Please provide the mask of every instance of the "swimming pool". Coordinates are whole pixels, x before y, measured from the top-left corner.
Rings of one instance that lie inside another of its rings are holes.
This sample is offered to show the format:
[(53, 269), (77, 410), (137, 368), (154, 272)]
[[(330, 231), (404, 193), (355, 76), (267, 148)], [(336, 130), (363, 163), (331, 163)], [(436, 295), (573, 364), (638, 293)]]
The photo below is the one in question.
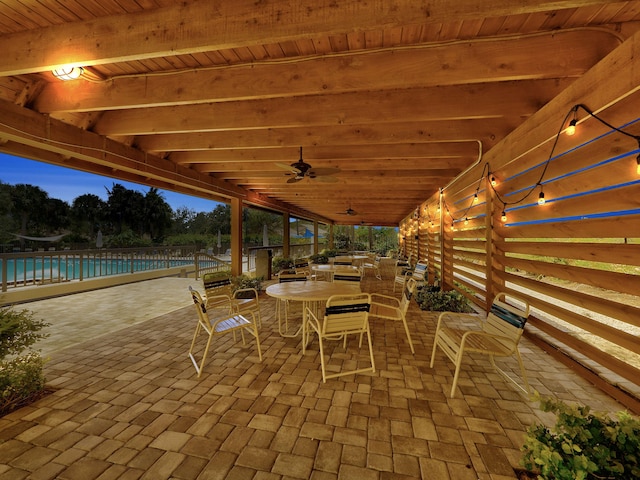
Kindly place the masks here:
[(112, 275), (132, 273), (175, 267), (186, 266), (195, 264), (193, 258), (109, 258), (73, 256), (60, 255), (43, 257), (39, 256), (10, 258), (5, 260), (0, 259), (0, 268), (4, 269), (4, 262), (6, 262), (6, 280), (10, 283), (29, 283), (43, 281), (62, 281), (92, 278)]

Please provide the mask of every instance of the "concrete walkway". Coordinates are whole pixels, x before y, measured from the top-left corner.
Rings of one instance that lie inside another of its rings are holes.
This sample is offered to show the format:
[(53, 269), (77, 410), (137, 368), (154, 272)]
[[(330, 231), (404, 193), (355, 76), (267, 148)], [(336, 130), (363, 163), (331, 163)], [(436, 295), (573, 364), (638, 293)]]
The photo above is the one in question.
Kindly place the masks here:
[[(187, 356), (196, 317), (186, 290), (190, 279), (166, 279), (24, 304), (51, 323), (54, 335), (40, 346), (51, 359), (46, 368), (47, 378), (55, 393), (0, 419), (0, 479), (123, 480), (131, 479), (382, 480), (422, 479), (437, 480), (514, 480), (526, 426), (546, 417), (495, 373), (483, 358), (466, 361), (455, 400), (448, 397), (454, 366), (440, 354), (434, 369), (428, 367), (436, 317), (412, 304), (409, 317), (416, 353), (412, 356), (400, 324), (372, 321), (377, 372), (322, 381), (316, 340), (303, 356), (298, 338), (281, 338), (274, 317), (274, 300), (261, 296), (263, 362), (259, 362), (253, 340), (244, 346), (229, 336), (217, 338), (200, 380)], [(532, 386), (543, 393), (589, 404), (595, 409), (615, 412), (624, 408), (524, 339), (521, 344)], [(345, 352), (337, 341), (330, 356), (333, 365), (352, 360), (358, 345), (354, 340)], [(365, 278), (364, 290), (390, 292), (393, 280)], [(505, 362), (517, 375), (516, 362)]]

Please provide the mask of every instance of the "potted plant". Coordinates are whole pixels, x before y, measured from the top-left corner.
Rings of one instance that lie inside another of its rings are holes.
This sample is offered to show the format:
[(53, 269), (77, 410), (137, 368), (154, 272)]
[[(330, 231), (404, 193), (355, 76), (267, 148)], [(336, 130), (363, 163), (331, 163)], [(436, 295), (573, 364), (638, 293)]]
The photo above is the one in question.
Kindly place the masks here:
[(591, 412), (588, 406), (570, 405), (560, 400), (552, 398), (542, 398), (537, 395), (541, 410), (554, 413), (556, 417), (556, 424), (550, 428), (543, 424), (535, 424), (529, 427), (522, 451), (521, 465), (530, 471), (535, 472), (536, 476), (520, 478), (536, 478), (540, 480), (570, 480), (623, 479), (640, 478), (640, 420), (626, 412), (619, 412), (614, 416), (608, 414)]
[(448, 312), (471, 313), (475, 313), (475, 310), (471, 307), (467, 298), (459, 292), (455, 290), (447, 291), (441, 291), (438, 286), (425, 286), (417, 292), (415, 297), (418, 304), (422, 310), (441, 312), (448, 311)]

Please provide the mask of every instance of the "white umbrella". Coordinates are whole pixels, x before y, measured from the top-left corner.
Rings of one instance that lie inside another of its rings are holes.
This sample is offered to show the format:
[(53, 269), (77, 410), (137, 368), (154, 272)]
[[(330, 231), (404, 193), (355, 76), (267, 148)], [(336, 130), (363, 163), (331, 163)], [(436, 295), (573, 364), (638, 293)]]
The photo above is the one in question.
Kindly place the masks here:
[(96, 247), (100, 249), (101, 248), (103, 247), (103, 236), (101, 230), (99, 230), (97, 234), (96, 243)]
[(218, 230), (217, 244), (218, 254), (219, 256), (221, 247), (222, 246), (221, 241), (221, 232), (222, 231)]

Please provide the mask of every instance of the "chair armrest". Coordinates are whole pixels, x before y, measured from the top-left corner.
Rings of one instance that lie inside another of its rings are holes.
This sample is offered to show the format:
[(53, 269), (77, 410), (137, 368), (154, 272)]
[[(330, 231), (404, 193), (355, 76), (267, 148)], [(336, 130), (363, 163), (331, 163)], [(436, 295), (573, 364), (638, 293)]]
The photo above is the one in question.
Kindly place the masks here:
[(476, 315), (464, 313), (452, 312), (441, 312), (438, 317), (436, 329), (437, 331), (441, 325), (445, 326), (448, 320), (472, 320), (476, 323), (481, 326), (483, 319)]
[(400, 300), (394, 297), (387, 295), (375, 293), (371, 293), (371, 303), (373, 304), (388, 305), (393, 304), (393, 306), (398, 307), (400, 306)]
[[(258, 293), (256, 289), (254, 288), (242, 288), (244, 289), (239, 289), (235, 291), (233, 295), (233, 299), (239, 299), (256, 298), (258, 297)], [(248, 293), (249, 292), (253, 293), (253, 296), (239, 297), (238, 294)]]
[(510, 337), (490, 333), (480, 330), (469, 330), (462, 335), (460, 345), (461, 349), (465, 345), (467, 338), (474, 336), (479, 337), (485, 337), (490, 339), (503, 341), (511, 344), (515, 347), (519, 343)]

